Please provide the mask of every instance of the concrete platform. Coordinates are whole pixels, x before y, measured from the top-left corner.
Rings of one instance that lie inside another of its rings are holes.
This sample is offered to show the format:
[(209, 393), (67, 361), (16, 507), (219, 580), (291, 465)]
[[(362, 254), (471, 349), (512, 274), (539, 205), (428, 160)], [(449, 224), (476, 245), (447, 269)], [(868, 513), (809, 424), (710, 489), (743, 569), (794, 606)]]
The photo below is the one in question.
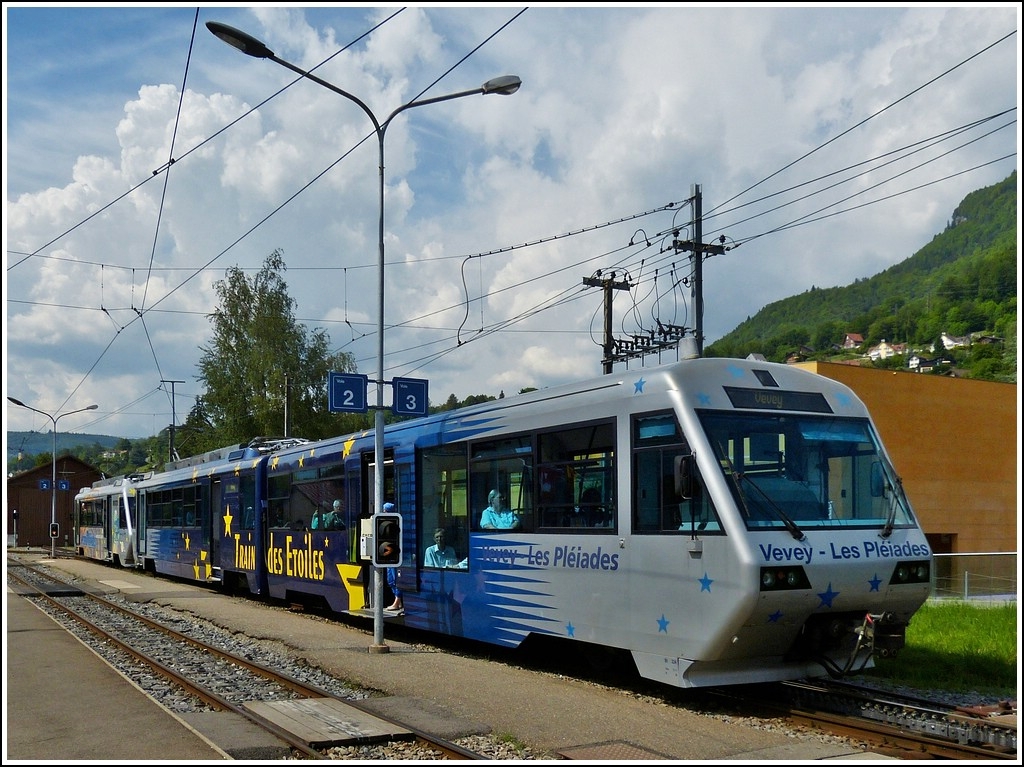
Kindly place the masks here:
[[(275, 641), (338, 677), (376, 692), (361, 703), (370, 710), (452, 740), (465, 735), (488, 733), (513, 737), (534, 749), (575, 759), (596, 752), (616, 753), (615, 759), (790, 761), (885, 758), (850, 747), (826, 743), (813, 736), (799, 740), (782, 731), (754, 728), (668, 706), (655, 706), (617, 691), (563, 677), (434, 650), (431, 646), (395, 641), (392, 626), (384, 626), (388, 653), (369, 652), (373, 641), (372, 623), (364, 630), (180, 583), (84, 561), (60, 559), (46, 563), (85, 580), (84, 587), (183, 610), (249, 636)], [(24, 598), (6, 594), (6, 691), (5, 759), (53, 760), (80, 759), (170, 761), (277, 758), (274, 743), (261, 741), (223, 714), (178, 717), (164, 711)], [(145, 738), (129, 737), (129, 733), (152, 733)]]

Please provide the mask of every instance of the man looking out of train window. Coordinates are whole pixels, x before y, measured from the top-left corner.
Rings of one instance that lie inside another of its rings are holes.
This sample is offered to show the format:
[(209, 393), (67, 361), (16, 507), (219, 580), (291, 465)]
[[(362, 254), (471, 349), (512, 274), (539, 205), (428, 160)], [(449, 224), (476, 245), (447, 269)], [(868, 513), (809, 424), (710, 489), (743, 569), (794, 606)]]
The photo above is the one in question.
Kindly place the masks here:
[(444, 530), (439, 528), (434, 532), (434, 544), (426, 549), (424, 556), (424, 567), (447, 568), (466, 567), (465, 563), (459, 563), (454, 548), (446, 543), (446, 534)]
[(504, 498), (497, 489), (490, 491), (488, 498), (489, 505), (481, 514), (481, 528), (485, 530), (506, 529), (514, 529), (519, 527), (519, 519), (513, 511), (504, 505)]

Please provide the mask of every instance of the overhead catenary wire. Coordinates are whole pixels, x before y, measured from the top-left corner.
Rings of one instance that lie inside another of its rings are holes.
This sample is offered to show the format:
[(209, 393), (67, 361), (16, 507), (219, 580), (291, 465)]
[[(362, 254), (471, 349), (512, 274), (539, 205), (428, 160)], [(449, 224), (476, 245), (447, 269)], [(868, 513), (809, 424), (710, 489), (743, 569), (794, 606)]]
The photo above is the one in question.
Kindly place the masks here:
[[(763, 237), (769, 234), (775, 233), (779, 231), (783, 231), (788, 228), (799, 225), (804, 225), (811, 222), (823, 219), (829, 217), (824, 215), (817, 215), (828, 209), (829, 206), (824, 206), (814, 213), (818, 216), (805, 221), (801, 221), (801, 219), (794, 219), (789, 222), (778, 227), (768, 229), (762, 232), (755, 235), (748, 236), (745, 238), (738, 238), (734, 241), (737, 245), (741, 243), (748, 242), (757, 237)], [(533, 244), (540, 244), (549, 240), (553, 238), (543, 238), (531, 243), (522, 243), (518, 245), (515, 245), (487, 250), (475, 255), (474, 257), (482, 258), (489, 255), (503, 253), (510, 253), (514, 251), (519, 250), (526, 247), (529, 247)], [(480, 321), (480, 327), (482, 331), (484, 328), (484, 322), (485, 318), (483, 313), (484, 309), (484, 305), (485, 299), (490, 298), (493, 294), (489, 293), (485, 293), (482, 282), (482, 271), (478, 271), (478, 273), (481, 277), (481, 285), (479, 291), (479, 299), (475, 298), (471, 300), (478, 300), (481, 312)], [(150, 306), (145, 306), (146, 298), (144, 297), (141, 305), (137, 313), (140, 320), (143, 314), (148, 313), (152, 309), (156, 309), (160, 304), (160, 302), (165, 301), (168, 297), (172, 291), (165, 295), (166, 296), (161, 297), (159, 301), (155, 302)], [(585, 227), (580, 229), (569, 232), (564, 235), (556, 235), (552, 237), (574, 237), (583, 233), (589, 230), (589, 227)], [(320, 178), (322, 177), (322, 173), (313, 179), (305, 186), (297, 192), (291, 197), (288, 199), (290, 200), (307, 189)], [(173, 157), (173, 150), (170, 154), (170, 158), (168, 162), (165, 166), (158, 170), (159, 174), (164, 174), (164, 171), (168, 170), (175, 161)], [(843, 211), (836, 211), (829, 215), (838, 215), (843, 212), (854, 210), (861, 206), (856, 206), (847, 208)], [(253, 227), (231, 245), (235, 245), (242, 240), (246, 236), (252, 232), (256, 227)], [(909, 193), (915, 190), (922, 188), (927, 185), (920, 185), (901, 193)], [(411, 326), (411, 323), (405, 322), (400, 323), (394, 323), (394, 327), (405, 326)], [(654, 270), (654, 279), (657, 280), (658, 268), (660, 267), (656, 267), (652, 264), (650, 268)], [(207, 269), (213, 262), (216, 258), (203, 265), (200, 269)], [(767, 177), (757, 184), (753, 185), (758, 187), (762, 182), (771, 178), (777, 174), (773, 174)], [(653, 295), (659, 295), (656, 289), (652, 294), (651, 289), (648, 285), (647, 293)], [(753, 220), (758, 217), (762, 215), (767, 215), (767, 212), (756, 216), (752, 216), (751, 218), (743, 220), (746, 221)], [(225, 249), (218, 254), (217, 258), (223, 256), (231, 247)], [(179, 289), (185, 285), (189, 281), (185, 279), (175, 290)], [(1002, 157), (997, 160), (993, 160), (992, 162), (997, 162), (1005, 159), (1011, 155), (1007, 155)], [(950, 178), (960, 174), (951, 174), (942, 178)], [(149, 285), (149, 281), (148, 278), (145, 282), (145, 286), (148, 291)], [(882, 199), (891, 199), (891, 197), (896, 195), (891, 195)], [(730, 198), (730, 201), (736, 199), (739, 195)], [(839, 137), (838, 136), (825, 143), (829, 143)], [(470, 299), (467, 294), (466, 298), (467, 302), (467, 306)], [(530, 316), (537, 316), (534, 314), (524, 316), (524, 319)], [(165, 174), (165, 188), (166, 190), (167, 178)], [(507, 324), (504, 328), (506, 331), (510, 328)], [(849, 200), (853, 198), (852, 195), (845, 199)], [(459, 345), (458, 340), (456, 335), (456, 345)], [(910, 95), (917, 91), (914, 91), (903, 98), (905, 98)], [(644, 279), (647, 279), (647, 274), (643, 275)], [(638, 290), (640, 285), (642, 285), (645, 283), (638, 283)], [(929, 183), (936, 183), (939, 181), (937, 180)], [(837, 203), (832, 203), (832, 206), (839, 204)], [(194, 273), (189, 279), (190, 279), (196, 275)], [(947, 71), (951, 71), (957, 67), (955, 67)], [(351, 268), (359, 268), (357, 265)], [(724, 225), (723, 228), (730, 226), (728, 225)], [(329, 168), (324, 170), (325, 174)], [(720, 213), (716, 213), (713, 215), (720, 215)], [(482, 264), (482, 262), (478, 262), (478, 265)], [(573, 282), (576, 281), (574, 276)], [(525, 283), (517, 283), (521, 285)], [(167, 311), (162, 309), (159, 311)], [(350, 328), (352, 324), (349, 322)], [(872, 203), (864, 203), (867, 204), (874, 204)], [(396, 262), (395, 266), (399, 265)], [(181, 157), (177, 159), (180, 161)], [(977, 167), (983, 167), (981, 166), (974, 166)], [(275, 212), (280, 209), (279, 207)], [(892, 103), (898, 103), (897, 101)], [(788, 164), (786, 167), (790, 167)], [(754, 187), (750, 187), (751, 190)], [(464, 255), (462, 258), (466, 258)], [(346, 317), (346, 323), (348, 320)], [(964, 172), (969, 172), (967, 171), (961, 171)], [(339, 160), (343, 158), (339, 158), (338, 162)], [(654, 237), (657, 238), (657, 235)], [(808, 155), (804, 155), (805, 157)], [(777, 173), (781, 171), (777, 171)], [(809, 214), (805, 214), (805, 216)], [(679, 283), (675, 283), (678, 285)], [(507, 290), (508, 288), (504, 288)], [(151, 264), (152, 266), (152, 259)], [(148, 331), (147, 336), (148, 338)], [(347, 311), (347, 305), (346, 308)], [(155, 355), (155, 349), (154, 352)]]

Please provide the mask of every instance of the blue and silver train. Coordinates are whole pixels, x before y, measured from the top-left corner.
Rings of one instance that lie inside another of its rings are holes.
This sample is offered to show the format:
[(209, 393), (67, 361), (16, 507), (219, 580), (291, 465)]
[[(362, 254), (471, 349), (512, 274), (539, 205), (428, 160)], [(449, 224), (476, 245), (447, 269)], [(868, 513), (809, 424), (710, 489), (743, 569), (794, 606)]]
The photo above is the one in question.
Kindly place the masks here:
[[(381, 467), (377, 467), (373, 430), (320, 441), (263, 440), (185, 460), (163, 472), (101, 481), (77, 494), (77, 549), (86, 556), (238, 591), (369, 617), (374, 614), (370, 550), (376, 470), (382, 470), (385, 495), (402, 517), (402, 563), (396, 572), (405, 610), (384, 615), (384, 621), (511, 647), (536, 634), (629, 653), (641, 676), (684, 688), (855, 673), (903, 647), (907, 623), (929, 594), (933, 556), (866, 407), (847, 386), (796, 367), (750, 360), (705, 358), (603, 376), (387, 426)], [(442, 530), (446, 557), (427, 555)], [(504, 526), (483, 529), (484, 510)]]

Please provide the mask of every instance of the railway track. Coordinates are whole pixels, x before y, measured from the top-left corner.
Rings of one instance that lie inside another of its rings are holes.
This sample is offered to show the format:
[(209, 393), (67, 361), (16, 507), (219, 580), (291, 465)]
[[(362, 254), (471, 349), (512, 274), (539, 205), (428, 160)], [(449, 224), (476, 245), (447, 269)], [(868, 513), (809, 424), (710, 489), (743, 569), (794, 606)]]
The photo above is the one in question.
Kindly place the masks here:
[(892, 691), (884, 691), (854, 683), (824, 680), (782, 683), (781, 687), (786, 690), (791, 709), (788, 715), (798, 721), (871, 743), (874, 749), (904, 758), (1017, 760), (1016, 702), (1004, 701), (1003, 705), (979, 709)]
[[(955, 704), (881, 691), (843, 682), (806, 682), (682, 692), (641, 682), (635, 687), (619, 677), (608, 680), (599, 675), (590, 681), (656, 699), (660, 704), (700, 710), (701, 699), (711, 703), (704, 708), (712, 711), (722, 702), (729, 720), (752, 716), (756, 710), (802, 730), (820, 732), (860, 744), (870, 751), (903, 759), (935, 758), (1016, 760), (1016, 728), (962, 709)], [(242, 715), (256, 726), (263, 726), (258, 712), (295, 710), (300, 717), (324, 718), (323, 710), (303, 711), (303, 706), (317, 706), (306, 702), (331, 697), (359, 710), (362, 692), (347, 687), (335, 679), (318, 676), (319, 670), (252, 645), (250, 638), (240, 637), (238, 646), (225, 652), (223, 639), (199, 641), (222, 655), (204, 654), (198, 664), (200, 668), (219, 665), (256, 667), (247, 672), (262, 678), (280, 677), (272, 691), (247, 698), (257, 703), (226, 699), (227, 708), (219, 701), (203, 702), (193, 694), (180, 694), (194, 702), (163, 704), (174, 711), (180, 705), (202, 705), (211, 710), (231, 710), (232, 705), (246, 709)], [(416, 758), (416, 749), (435, 754), (424, 758), (495, 759), (484, 743), (481, 753), (408, 728), (408, 733), (388, 743), (393, 753), (378, 752), (377, 759)], [(294, 747), (294, 754), (311, 758), (376, 758), (367, 750), (379, 736), (350, 737), (347, 744), (307, 733)], [(83, 593), (78, 585), (63, 583), (20, 562), (7, 572), (21, 572), (38, 580), (39, 600), (87, 600), (99, 604), (110, 601)], [(142, 625), (144, 633), (182, 628), (181, 623), (190, 623), (186, 640), (194, 644), (196, 628), (183, 614), (154, 605), (132, 602), (133, 607), (153, 612), (157, 626)], [(210, 685), (216, 690), (244, 688), (233, 669), (224, 681)], [(566, 675), (567, 665), (557, 662), (558, 676)], [(185, 671), (186, 681), (194, 681), (198, 673)], [(181, 662), (162, 662), (176, 670)], [(524, 758), (505, 754), (497, 758)], [(96, 630), (88, 627), (85, 631), (96, 636)]]
[(291, 758), (331, 759), (334, 753), (347, 754), (352, 747), (364, 748), (378, 743), (405, 753), (418, 752), (428, 759), (484, 759), (488, 757), (374, 711), (359, 702), (367, 695), (292, 659), (286, 661), (242, 643), (232, 651), (221, 644), (195, 635), (196, 625), (176, 627), (97, 594), (91, 594), (21, 562), (14, 568), (9, 560), (8, 579), (17, 583), (22, 594), (36, 602), (50, 615), (167, 708), (177, 713), (202, 711), (229, 712), (270, 734), (289, 749)]

